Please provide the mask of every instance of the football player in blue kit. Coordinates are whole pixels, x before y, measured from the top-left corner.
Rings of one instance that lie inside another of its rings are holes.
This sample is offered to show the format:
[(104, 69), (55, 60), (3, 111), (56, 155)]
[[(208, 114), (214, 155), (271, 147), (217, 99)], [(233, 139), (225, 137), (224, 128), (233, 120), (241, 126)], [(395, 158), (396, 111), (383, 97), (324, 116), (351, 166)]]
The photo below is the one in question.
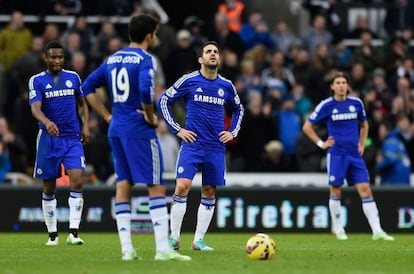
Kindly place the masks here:
[[(153, 46), (156, 40), (156, 34), (159, 22), (151, 16), (142, 14), (131, 18), (128, 26), (130, 41), (129, 46), (116, 52), (105, 60), (85, 81), (81, 87), (89, 103), (95, 111), (109, 123), (108, 136), (113, 154), (116, 182), (115, 212), (118, 234), (121, 244), (122, 260), (127, 261), (140, 259), (132, 244), (131, 235), (131, 207), (130, 203), (133, 184), (146, 184), (149, 195), (149, 212), (153, 225), (156, 247), (155, 260), (165, 261), (169, 260), (184, 261), (192, 260), (189, 256), (182, 255), (168, 247), (168, 213), (166, 197), (166, 187), (161, 177), (163, 170), (161, 152), (155, 129), (158, 123), (157, 117), (154, 113), (155, 104), (154, 93), (154, 77), (157, 69), (154, 57), (147, 52), (148, 48)], [(104, 85), (108, 87), (112, 103), (112, 115), (106, 108), (94, 90)]]
[[(90, 134), (87, 124), (89, 113), (87, 104), (80, 89), (81, 83), (80, 77), (76, 72), (63, 69), (64, 59), (64, 51), (61, 45), (56, 41), (51, 41), (45, 47), (44, 53), (47, 70), (32, 76), (29, 81), (29, 100), (33, 116), (37, 119), (39, 127), (37, 142), (37, 152), (33, 178), (43, 179), (42, 207), (46, 225), (49, 233), (48, 246), (54, 246), (58, 244), (58, 237), (56, 207), (57, 203), (56, 196), (56, 179), (61, 176), (61, 164), (63, 164), (68, 174), (70, 183), (70, 194), (68, 199), (69, 209), (69, 235), (66, 240), (68, 245), (80, 245), (84, 243), (82, 239), (78, 237), (78, 232), (84, 203), (82, 189), (82, 176), (85, 166), (85, 160), (82, 142), (89, 142)], [(83, 125), (81, 125), (78, 113), (78, 106), (81, 110)]]
[[(187, 199), (193, 179), (197, 172), (202, 171), (201, 198), (197, 214), (197, 223), (193, 242), (191, 246), (193, 250), (208, 251), (215, 251), (205, 243), (204, 238), (209, 226), (214, 212), (216, 201), (216, 186), (225, 186), (225, 172), (226, 162), (225, 158), (226, 144), (235, 138), (239, 131), (244, 111), (236, 90), (231, 81), (218, 74), (220, 63), (220, 51), (217, 43), (213, 41), (208, 41), (201, 47), (198, 59), (202, 69), (184, 75), (162, 94), (157, 103), (158, 109), (162, 117), (168, 124), (170, 131), (182, 139), (182, 143), (176, 166), (176, 184), (171, 211), (171, 234), (169, 240), (170, 246), (178, 250), (180, 246), (180, 236), (182, 223), (187, 206)], [(186, 113), (185, 126), (181, 126), (176, 120), (172, 113), (171, 104), (182, 98), (184, 101)], [(229, 129), (224, 129), (225, 109), (226, 104), (232, 110), (232, 121)]]
[[(341, 216), (341, 192), (345, 178), (349, 186), (355, 185), (357, 191), (362, 201), (362, 208), (370, 226), (373, 240), (393, 240), (394, 238), (385, 233), (381, 226), (379, 214), (370, 185), (368, 171), (362, 156), (364, 152), (365, 142), (368, 136), (369, 127), (363, 103), (360, 99), (349, 95), (349, 79), (347, 75), (341, 72), (337, 72), (331, 80), (330, 87), (333, 95), (318, 104), (313, 112), (303, 126), (304, 133), (318, 146), (322, 149), (327, 150), (327, 170), (330, 189), (329, 207), (332, 223), (332, 231), (340, 241), (349, 239), (344, 229)], [(315, 127), (321, 123), (326, 123), (329, 137), (324, 141), (316, 134)]]

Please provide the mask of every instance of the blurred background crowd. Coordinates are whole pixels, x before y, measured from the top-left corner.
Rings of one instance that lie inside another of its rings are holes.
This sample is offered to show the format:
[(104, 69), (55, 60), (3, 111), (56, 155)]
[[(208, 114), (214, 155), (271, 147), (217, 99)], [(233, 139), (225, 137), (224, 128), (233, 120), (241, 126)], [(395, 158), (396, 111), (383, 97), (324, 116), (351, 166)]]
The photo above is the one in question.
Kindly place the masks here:
[[(414, 123), (414, 1), (404, 0), (343, 1), (329, 0), (267, 1), (267, 10), (256, 4), (263, 1), (222, 0), (201, 2), (197, 12), (183, 15), (183, 8), (167, 1), (145, 0), (138, 1), (118, 0), (83, 1), (79, 0), (41, 0), (32, 5), (25, 1), (0, 0), (0, 75), (0, 183), (9, 171), (32, 175), (35, 153), (37, 125), (30, 112), (27, 90), (28, 77), (45, 69), (41, 51), (47, 42), (56, 39), (64, 44), (66, 68), (76, 71), (83, 79), (108, 56), (128, 44), (127, 23), (131, 14), (150, 13), (159, 18), (161, 23), (156, 47), (151, 51), (159, 62), (156, 83), (157, 96), (183, 74), (198, 69), (197, 50), (207, 40), (217, 40), (223, 51), (220, 73), (233, 81), (245, 107), (245, 117), (239, 136), (228, 145), (228, 172), (325, 172), (325, 153), (301, 133), (302, 123), (318, 103), (330, 95), (329, 82), (332, 74), (339, 70), (347, 72), (351, 80), (351, 95), (359, 97), (364, 102), (370, 126), (370, 132), (364, 156), (374, 185), (376, 178), (392, 178), (383, 182), (410, 184), (400, 174), (410, 174), (414, 168)], [(87, 166), (85, 180), (91, 183), (105, 182), (113, 173), (111, 153), (106, 137), (107, 125), (92, 111), (89, 123), (93, 141), (85, 146)], [(179, 139), (169, 133), (165, 124), (159, 123), (158, 132), (163, 152), (166, 172), (173, 172), (179, 147)], [(344, 17), (345, 7), (358, 6), (360, 12), (352, 17)], [(310, 20), (299, 27), (290, 20), (303, 14)], [(173, 109), (183, 124), (184, 112), (180, 104)], [(373, 5), (382, 13), (374, 20), (368, 11)], [(290, 14), (276, 12), (278, 5), (284, 5)], [(108, 103), (105, 86), (98, 92)], [(190, 11), (193, 1), (182, 1)], [(326, 130), (321, 126), (319, 134), (326, 137)], [(226, 126), (231, 118), (225, 117)]]

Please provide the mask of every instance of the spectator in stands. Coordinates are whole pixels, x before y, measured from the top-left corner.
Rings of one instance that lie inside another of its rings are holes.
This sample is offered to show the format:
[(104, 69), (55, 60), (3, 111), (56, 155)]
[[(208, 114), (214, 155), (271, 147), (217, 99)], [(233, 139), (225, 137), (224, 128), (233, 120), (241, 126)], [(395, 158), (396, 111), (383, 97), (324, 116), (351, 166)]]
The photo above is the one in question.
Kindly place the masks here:
[(267, 22), (266, 22), (262, 13), (258, 11), (253, 11), (249, 16), (248, 22), (244, 23), (241, 28), (239, 32), (241, 38), (244, 44), (245, 50), (249, 50), (253, 48), (256, 44), (261, 44), (267, 47), (271, 51), (273, 51), (275, 47), (275, 43), (271, 35), (270, 36), (270, 31)]
[(323, 98), (327, 97), (327, 90), (329, 90), (329, 79), (333, 69), (334, 71), (334, 63), (332, 58), (329, 53), (329, 47), (327, 43), (323, 42), (316, 46), (316, 50), (314, 55), (311, 58), (310, 86), (308, 94), (307, 94), (312, 101), (314, 105), (318, 104)]
[(82, 2), (84, 1), (78, 0), (55, 0), (54, 3), (55, 3), (53, 7), (54, 11), (59, 15), (77, 15), (81, 13), (82, 9)]
[(230, 80), (234, 82), (240, 74), (240, 66), (237, 54), (229, 49), (224, 49), (226, 50), (222, 50), (222, 64), (220, 70), (219, 70), (221, 75)]
[(276, 125), (278, 132), (278, 138), (283, 145), (283, 155), (286, 166), (285, 172), (293, 172), (297, 171), (296, 156), (296, 140), (301, 132), (302, 124), (302, 120), (301, 116), (295, 109), (295, 100), (292, 94), (288, 93), (283, 96), (282, 100), (281, 109), (278, 111), (276, 111)]
[(316, 52), (316, 48), (317, 48), (319, 44), (324, 43), (327, 45), (329, 50), (330, 50), (333, 39), (333, 34), (326, 29), (326, 20), (324, 16), (320, 15), (316, 15), (309, 30), (305, 32), (303, 36), (301, 37), (303, 46), (310, 52), (310, 56), (314, 56)]
[[(326, 169), (326, 157), (325, 152), (318, 147), (302, 132), (298, 136), (296, 140), (296, 156), (297, 168), (299, 172), (324, 172)], [(322, 126), (315, 129), (317, 133), (322, 139), (326, 139), (327, 135), (326, 128)]]
[(402, 30), (407, 29), (414, 29), (414, 17), (412, 16), (414, 13), (414, 2), (407, 0), (394, 0), (387, 4), (386, 8), (386, 12), (384, 22), (384, 27), (387, 33), (388, 37), (391, 37), (397, 34), (398, 35)]
[(384, 65), (384, 53), (382, 47), (373, 47), (373, 37), (371, 33), (367, 31), (362, 31), (359, 38), (360, 44), (354, 49), (353, 54), (356, 62), (358, 62), (362, 64), (367, 75), (367, 77), (372, 77), (373, 70)]
[(351, 91), (353, 94), (353, 96), (360, 97), (366, 89), (368, 85), (368, 79), (370, 78), (366, 77), (366, 76), (364, 68), (362, 64), (355, 61), (352, 65), (351, 70), (349, 76), (352, 83), (352, 87)]
[(312, 68), (310, 62), (310, 58), (309, 53), (305, 48), (301, 47), (297, 50), (297, 51), (295, 55), (294, 54), (293, 59), (290, 65), (292, 72), (296, 82), (299, 83), (303, 84), (305, 88), (305, 93), (308, 98), (309, 96), (308, 92), (311, 87), (311, 72)]
[(32, 49), (16, 61), (11, 68), (10, 72), (11, 78), (14, 82), (16, 98), (13, 107), (12, 118), (9, 119), (13, 129), (17, 135), (21, 136), (27, 148), (26, 152), (27, 162), (30, 166), (34, 163), (36, 143), (36, 137), (38, 130), (37, 122), (33, 119), (28, 102), (27, 84), (31, 76), (40, 72), (45, 69), (45, 66), (43, 58), (43, 51), (44, 45), (42, 36), (35, 36), (32, 41)]
[(244, 45), (242, 40), (238, 32), (233, 31), (229, 28), (227, 15), (223, 13), (216, 13), (214, 19), (214, 28), (210, 34), (209, 33), (210, 39), (217, 42), (222, 50), (226, 49), (230, 49), (230, 50), (235, 52), (240, 61), (242, 57), (244, 52)]
[(379, 123), (384, 120), (387, 116), (391, 108), (391, 103), (393, 98), (393, 94), (391, 90), (388, 86), (385, 80), (385, 72), (382, 68), (378, 68), (374, 70), (372, 81), (369, 81), (369, 84), (365, 91), (363, 92), (362, 97), (370, 126), (371, 129), (370, 132), (375, 134), (371, 134), (371, 139), (372, 137), (375, 144), (376, 144), (378, 140), (376, 134)]
[(100, 64), (109, 53), (109, 42), (111, 38), (112, 38), (118, 37), (118, 34), (115, 28), (115, 27), (114, 23), (108, 20), (106, 20), (101, 23), (100, 29), (97, 35), (96, 36), (95, 43), (93, 44), (93, 48), (91, 52), (91, 56), (94, 60), (96, 63)]
[(4, 68), (7, 73), (14, 63), (14, 62), (26, 53), (31, 49), (32, 41), (32, 33), (30, 29), (26, 27), (23, 19), (23, 15), (20, 11), (16, 11), (12, 13), (10, 23), (4, 28), (0, 32), (0, 62)]
[(227, 15), (229, 29), (235, 32), (239, 32), (242, 27), (243, 23), (247, 21), (247, 13), (245, 4), (242, 1), (238, 0), (224, 0), (223, 3), (219, 4), (217, 11), (218, 13), (222, 13)]
[(37, 36), (32, 38), (31, 50), (26, 53), (14, 62), (10, 69), (10, 73), (11, 79), (14, 83), (14, 85), (17, 89), (15, 91), (16, 96), (20, 97), (23, 93), (27, 93), (27, 83), (30, 77), (35, 74), (42, 71), (45, 67), (43, 57), (43, 46), (44, 48), (43, 37)]
[(264, 149), (265, 151), (262, 158), (261, 163), (261, 168), (260, 172), (288, 172), (289, 169), (287, 165), (288, 164), (285, 160), (283, 156), (283, 145), (280, 141), (276, 140), (271, 140), (266, 144)]
[(263, 88), (261, 84), (261, 78), (255, 71), (255, 67), (254, 60), (248, 58), (244, 58), (240, 63), (241, 72), (234, 83), (237, 90), (240, 98), (244, 105), (246, 101), (249, 93), (254, 91), (259, 92), (263, 95)]
[(69, 43), (67, 40), (68, 40), (68, 36), (74, 33), (78, 33), (80, 40), (80, 50), (83, 52), (89, 57), (89, 53), (91, 55), (92, 45), (95, 41), (95, 36), (93, 31), (89, 25), (87, 21), (85, 16), (79, 16), (77, 17), (76, 17), (75, 21), (72, 27), (68, 28), (63, 34), (62, 41), (63, 39), (64, 47), (67, 47)]
[(409, 141), (412, 139), (411, 124), (408, 115), (404, 113), (399, 113), (395, 118), (396, 126), (386, 135), (382, 145), (380, 160), (377, 165), (377, 169), (379, 172), (381, 180), (381, 185), (395, 185), (397, 184), (410, 185), (411, 165), (407, 146)]
[(123, 48), (125, 43), (122, 39), (121, 37), (113, 37), (109, 39), (108, 46), (108, 52), (105, 58), (110, 55), (111, 55), (117, 51)]
[(317, 1), (309, 0), (303, 0), (302, 5), (305, 9), (309, 11), (310, 15), (310, 23), (314, 22), (314, 19), (319, 16), (323, 16), (325, 19), (328, 31), (336, 37), (343, 36), (344, 32), (343, 28), (343, 23), (339, 14), (337, 10), (337, 5), (339, 1), (335, 0), (321, 0)]
[(66, 39), (65, 54), (65, 66), (67, 67), (70, 65), (73, 54), (74, 54), (77, 52), (82, 51), (81, 46), (81, 40), (80, 35), (76, 32), (71, 32), (73, 33), (69, 33)]
[(414, 63), (412, 58), (410, 57), (406, 57), (401, 60), (401, 61), (397, 67), (395, 72), (390, 75), (389, 76), (389, 81), (388, 81), (391, 87), (397, 88), (398, 79), (401, 78), (405, 78), (408, 80), (409, 84), (409, 88), (414, 88)]
[(112, 174), (114, 170), (113, 165), (111, 158), (111, 150), (106, 136), (106, 132), (107, 128), (106, 123), (100, 118), (99, 118), (95, 112), (91, 112), (88, 122), (88, 126), (90, 131), (90, 142), (84, 145), (84, 150), (86, 162), (94, 168), (94, 172), (97, 177), (100, 181), (105, 181)]
[(270, 66), (270, 61), (269, 63), (270, 55), (270, 51), (264, 45), (260, 44), (259, 44), (250, 50), (245, 52), (244, 57), (244, 58), (248, 58), (254, 60), (255, 66), (255, 72), (259, 74), (261, 74), (263, 70), (264, 69)]
[(398, 95), (393, 97), (391, 106), (391, 110), (388, 116), (388, 118), (393, 119), (401, 112), (406, 113), (411, 117), (413, 117), (413, 113), (409, 106), (409, 102), (406, 101), (402, 95)]
[(295, 83), (292, 88), (291, 92), (295, 102), (295, 110), (301, 117), (302, 122), (304, 118), (312, 109), (313, 107), (312, 101), (305, 95), (305, 87), (303, 84), (299, 83)]
[(386, 70), (387, 76), (392, 75), (401, 64), (403, 59), (409, 57), (410, 57), (407, 45), (407, 41), (399, 37), (395, 37), (391, 39), (390, 43), (386, 48), (385, 55), (384, 66)]
[(298, 42), (298, 37), (290, 30), (289, 25), (286, 19), (284, 18), (280, 18), (276, 21), (275, 28), (271, 33), (272, 38), (274, 39), (275, 45), (275, 49), (283, 53), (286, 57), (289, 56), (289, 51), (292, 45)]
[(10, 161), (9, 156), (5, 147), (6, 146), (0, 138), (0, 184), (3, 183), (4, 183), (6, 175), (10, 170), (11, 169), (11, 165)]
[(170, 132), (165, 121), (162, 119), (160, 119), (156, 131), (159, 141), (161, 147), (163, 163), (164, 168), (164, 172), (175, 172), (176, 162), (180, 148), (180, 144), (177, 139), (177, 137)]
[(0, 116), (0, 137), (4, 145), (4, 149), (8, 152), (11, 163), (11, 171), (16, 172), (20, 172), (25, 173), (27, 166), (27, 160), (26, 156), (27, 150), (27, 145), (21, 136), (15, 133), (9, 128), (9, 124), (5, 116)]
[[(157, 39), (155, 47), (150, 51), (159, 58), (163, 69), (165, 71), (167, 67), (167, 59), (171, 52), (176, 46), (176, 31), (174, 27), (167, 23), (163, 23), (161, 22), (158, 29), (157, 34)], [(151, 9), (148, 13), (160, 20), (159, 14)]]
[(335, 38), (333, 42), (333, 49), (332, 56), (335, 68), (336, 67), (342, 71), (349, 72), (351, 71), (352, 65), (354, 62), (354, 58), (352, 50), (347, 46), (346, 47), (345, 40), (342, 38)]
[(243, 120), (243, 124), (238, 135), (238, 142), (232, 152), (229, 170), (236, 171), (253, 172), (257, 172), (261, 170), (261, 159), (263, 155), (265, 145), (271, 140), (276, 139), (277, 135), (276, 128), (270, 115), (272, 109), (263, 107), (263, 102), (262, 95), (258, 92), (250, 92), (248, 98), (248, 102)]
[(78, 73), (78, 74), (81, 79), (82, 80), (86, 79), (90, 71), (87, 65), (87, 59), (86, 55), (82, 52), (81, 51), (77, 51), (72, 54), (69, 66), (69, 70), (70, 69)]
[(278, 51), (273, 53), (271, 59), (271, 63), (270, 67), (266, 68), (262, 71), (261, 77), (262, 81), (262, 85), (265, 91), (266, 96), (272, 88), (277, 88), (281, 91), (282, 95), (287, 94), (291, 89), (295, 82), (295, 79), (291, 70), (286, 66), (285, 62), (285, 58), (282, 52)]
[(192, 38), (192, 46), (196, 52), (198, 52), (204, 43), (208, 41), (207, 37), (204, 34), (202, 29), (204, 25), (204, 21), (198, 17), (194, 15), (190, 16), (189, 16), (184, 20), (183, 24), (186, 29), (190, 31)]
[(413, 111), (409, 111), (409, 105), (411, 93), (410, 83), (408, 79), (404, 77), (401, 77), (397, 79), (396, 90), (396, 94), (397, 96), (401, 96), (403, 98), (405, 107), (407, 112), (411, 113)]
[(368, 16), (364, 14), (360, 14), (356, 17), (355, 26), (352, 30), (348, 32), (347, 38), (352, 39), (360, 39), (362, 33), (365, 32), (369, 32), (371, 35), (373, 39), (375, 39), (379, 38), (377, 34), (372, 30), (370, 29), (369, 24)]
[(177, 32), (176, 41), (176, 47), (172, 50), (168, 56), (165, 69), (166, 79), (166, 86), (172, 85), (176, 79), (180, 78), (184, 74), (191, 72), (198, 69), (199, 65), (197, 61), (197, 55), (196, 51), (192, 48), (191, 44), (192, 40), (191, 34), (187, 29), (182, 29)]
[(59, 27), (56, 23), (47, 23), (44, 28), (42, 35), (43, 40), (43, 44), (45, 45), (51, 41), (55, 40), (59, 41), (60, 39), (61, 33)]
[(16, 88), (13, 84), (13, 80), (11, 79), (10, 70), (12, 66), (17, 60), (31, 49), (32, 41), (32, 33), (30, 29), (26, 27), (23, 18), (23, 14), (19, 11), (12, 12), (10, 23), (0, 31), (0, 112), (3, 107), (3, 114), (10, 119), (12, 118), (13, 106), (14, 102), (17, 97)]

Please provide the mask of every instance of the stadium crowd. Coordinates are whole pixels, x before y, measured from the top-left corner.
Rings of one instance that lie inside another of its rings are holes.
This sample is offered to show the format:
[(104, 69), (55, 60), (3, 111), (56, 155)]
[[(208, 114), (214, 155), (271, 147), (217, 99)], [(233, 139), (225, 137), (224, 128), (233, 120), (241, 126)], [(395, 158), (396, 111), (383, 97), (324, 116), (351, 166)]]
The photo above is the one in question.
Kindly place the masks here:
[[(109, 55), (127, 45), (128, 39), (125, 24), (104, 19), (110, 15), (128, 16), (146, 11), (161, 19), (157, 46), (151, 51), (158, 60), (160, 69), (157, 74), (156, 91), (158, 96), (179, 77), (198, 68), (196, 51), (204, 41), (213, 40), (218, 42), (223, 52), (223, 60), (220, 74), (233, 81), (245, 107), (245, 116), (239, 136), (228, 145), (228, 172), (325, 172), (325, 153), (302, 134), (302, 126), (313, 108), (330, 94), (329, 81), (332, 75), (339, 70), (349, 74), (351, 81), (351, 95), (359, 97), (364, 102), (370, 127), (369, 137), (364, 155), (373, 183), (377, 175), (391, 177), (403, 170), (390, 168), (399, 164), (410, 174), (414, 169), (414, 101), (414, 49), (410, 43), (414, 38), (414, 2), (405, 0), (375, 1), (383, 4), (386, 12), (383, 22), (384, 34), (370, 29), (368, 17), (362, 14), (357, 17), (354, 29), (348, 29), (341, 24), (334, 7), (339, 1), (301, 1), (301, 8), (309, 12), (311, 21), (308, 30), (301, 34), (295, 33), (285, 18), (277, 18), (275, 25), (270, 25), (261, 11), (249, 8), (249, 1), (224, 0), (219, 4), (211, 26), (195, 15), (187, 16), (178, 29), (168, 23), (168, 17), (157, 7), (145, 5), (145, 1), (100, 1), (92, 7), (91, 1), (74, 1), (42, 0), (37, 6), (20, 11), (10, 9), (11, 21), (0, 28), (0, 183), (8, 171), (32, 174), (36, 145), (37, 125), (31, 114), (28, 102), (27, 83), (30, 76), (45, 69), (42, 49), (47, 42), (57, 39), (64, 45), (66, 68), (76, 71), (83, 79)], [(92, 183), (104, 182), (113, 172), (111, 153), (106, 137), (107, 124), (91, 111), (90, 126), (92, 141), (84, 147), (88, 166), (85, 179)], [(178, 149), (178, 140), (161, 124), (158, 128), (162, 148), (168, 172), (172, 172)], [(23, 14), (39, 14), (40, 9), (48, 14), (77, 16), (72, 26), (41, 21), (35, 24), (26, 24)], [(92, 10), (102, 15), (99, 22), (92, 24), (87, 21), (86, 10)], [(182, 106), (177, 105), (174, 110), (178, 118), (184, 119)], [(353, 46), (346, 44), (346, 39), (355, 39), (359, 42)], [(98, 92), (107, 103), (107, 96), (104, 88)], [(373, 45), (374, 38), (384, 41), (381, 46)], [(325, 128), (318, 128), (320, 136), (326, 136)], [(227, 116), (224, 123), (231, 124)]]

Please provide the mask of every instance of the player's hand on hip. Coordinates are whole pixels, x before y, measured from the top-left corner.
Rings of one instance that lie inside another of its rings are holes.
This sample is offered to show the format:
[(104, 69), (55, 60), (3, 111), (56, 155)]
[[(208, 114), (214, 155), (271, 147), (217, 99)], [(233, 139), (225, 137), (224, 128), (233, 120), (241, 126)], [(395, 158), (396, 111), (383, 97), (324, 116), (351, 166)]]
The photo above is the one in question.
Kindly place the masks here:
[(145, 111), (139, 109), (135, 110), (139, 113), (143, 114), (144, 116), (145, 121), (150, 125), (155, 128), (158, 126), (158, 118), (156, 114), (154, 113), (153, 112), (152, 117), (149, 117), (146, 113)]
[(363, 155), (365, 150), (365, 146), (362, 144), (358, 144), (358, 151), (360, 155)]
[(323, 148), (326, 149), (330, 147), (334, 146), (335, 142), (334, 138), (331, 136), (330, 135), (324, 143), (324, 144)]
[(192, 143), (196, 141), (197, 134), (195, 132), (181, 128), (179, 132), (178, 131), (177, 136), (183, 140), (187, 143)]
[(55, 137), (59, 135), (59, 130), (56, 124), (50, 120), (45, 123), (45, 126), (48, 132), (51, 136), (55, 136)]
[(226, 143), (234, 139), (233, 135), (228, 131), (223, 131), (219, 133), (219, 139), (222, 143)]

